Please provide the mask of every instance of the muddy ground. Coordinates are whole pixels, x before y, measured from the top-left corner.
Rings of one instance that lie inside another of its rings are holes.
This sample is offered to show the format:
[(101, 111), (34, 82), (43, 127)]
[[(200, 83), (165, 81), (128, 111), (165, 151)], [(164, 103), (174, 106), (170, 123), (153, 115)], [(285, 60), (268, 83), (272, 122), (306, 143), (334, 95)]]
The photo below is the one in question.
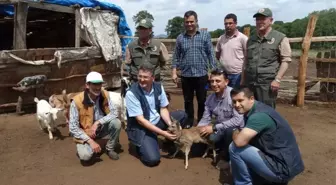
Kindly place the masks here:
[[(133, 156), (129, 154), (127, 137), (124, 131), (122, 131), (120, 140), (124, 150), (119, 161), (111, 161), (104, 153), (101, 157), (102, 161), (98, 162), (91, 166), (82, 166), (77, 158), (75, 154), (75, 146), (71, 139), (67, 136), (68, 132), (66, 127), (59, 127), (60, 132), (63, 137), (57, 137), (53, 140), (48, 140), (48, 135), (40, 130), (33, 114), (28, 114), (21, 116), (17, 116), (13, 114), (2, 114), (0, 120), (0, 184), (7, 185), (16, 185), (20, 184), (31, 185), (63, 185), (122, 184), (153, 185), (190, 184), (197, 185), (212, 184), (210, 185), (221, 184), (218, 179), (225, 179), (222, 173), (216, 169), (211, 165), (212, 158), (201, 159), (199, 155), (194, 154), (189, 161), (189, 169), (185, 171), (182, 157), (175, 159), (167, 159), (163, 157), (160, 166), (153, 168), (148, 168), (144, 166)], [(278, 109), (284, 117), (290, 121), (291, 125), (295, 132), (302, 154), (306, 167), (305, 171), (292, 181), (289, 185), (327, 185), (336, 184), (336, 128), (335, 109), (328, 109), (312, 107), (301, 109), (287, 105), (279, 105)], [(183, 108), (183, 101), (182, 96), (172, 95), (172, 109)]]

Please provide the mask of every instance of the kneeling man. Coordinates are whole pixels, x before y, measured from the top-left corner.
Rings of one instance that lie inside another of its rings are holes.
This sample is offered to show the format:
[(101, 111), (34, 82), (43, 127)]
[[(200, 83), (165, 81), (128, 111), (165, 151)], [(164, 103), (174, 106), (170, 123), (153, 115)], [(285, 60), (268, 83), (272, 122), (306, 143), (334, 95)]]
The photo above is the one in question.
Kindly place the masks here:
[(239, 113), (244, 115), (245, 123), (245, 127), (241, 130), (238, 129), (233, 132), (233, 141), (229, 148), (231, 162), (231, 166), (234, 183), (236, 185), (269, 184), (286, 184), (297, 175), (304, 170), (304, 166), (299, 148), (292, 130), (287, 121), (277, 112), (271, 107), (261, 102), (255, 100), (253, 92), (249, 89), (245, 87), (231, 90), (231, 95), (235, 108)]
[(119, 156), (115, 151), (115, 147), (119, 140), (119, 136), (121, 128), (121, 123), (119, 119), (117, 119), (117, 111), (111, 100), (107, 91), (102, 89), (102, 83), (104, 82), (101, 74), (97, 72), (90, 72), (86, 77), (86, 89), (74, 97), (70, 105), (69, 122), (69, 129), (70, 133), (73, 137), (77, 147), (77, 154), (81, 161), (89, 161), (96, 154), (101, 152), (101, 148), (97, 141), (97, 140), (107, 136), (109, 139), (106, 145), (106, 152), (109, 157), (114, 160), (118, 160)]
[[(241, 115), (234, 109), (230, 95), (232, 88), (228, 86), (228, 75), (224, 70), (220, 69), (216, 69), (211, 72), (210, 81), (211, 89), (215, 92), (208, 96), (205, 105), (205, 110), (203, 116), (198, 125), (203, 136), (209, 136), (210, 140), (214, 142), (217, 148), (219, 148), (225, 160), (222, 160), (218, 167), (225, 169), (229, 167), (229, 157), (228, 148), (232, 140), (232, 130), (235, 128), (242, 128), (244, 124), (243, 116)], [(214, 116), (214, 120), (212, 119)]]
[(160, 159), (160, 154), (157, 135), (160, 135), (171, 141), (176, 139), (176, 136), (166, 131), (171, 122), (171, 116), (182, 124), (184, 124), (182, 120), (186, 120), (187, 115), (180, 116), (180, 112), (176, 117), (175, 112), (169, 113), (168, 108), (168, 100), (163, 87), (160, 82), (154, 82), (153, 67), (145, 63), (140, 66), (138, 74), (138, 81), (132, 84), (126, 94), (127, 118), (127, 132), (129, 140), (132, 144), (136, 146), (136, 149), (141, 161), (147, 166), (151, 167), (159, 165)]

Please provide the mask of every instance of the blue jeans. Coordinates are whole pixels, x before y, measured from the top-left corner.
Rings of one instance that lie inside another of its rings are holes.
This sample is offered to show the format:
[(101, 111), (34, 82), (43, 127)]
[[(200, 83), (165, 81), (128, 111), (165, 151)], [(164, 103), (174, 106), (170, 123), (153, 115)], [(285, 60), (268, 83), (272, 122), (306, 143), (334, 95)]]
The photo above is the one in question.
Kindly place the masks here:
[(247, 145), (243, 147), (238, 147), (232, 142), (229, 147), (229, 149), (233, 179), (235, 185), (251, 185), (256, 183), (253, 183), (254, 178), (259, 176), (264, 180), (269, 183), (282, 183), (282, 179), (274, 174), (265, 163), (260, 155), (264, 154), (257, 148), (250, 145)]
[(228, 86), (233, 87), (231, 88), (239, 87), (240, 85), (241, 78), (241, 74), (228, 74), (228, 79), (229, 81)]
[[(157, 166), (160, 162), (160, 158), (161, 158), (159, 146), (157, 136), (155, 133), (148, 131), (147, 132), (144, 138), (140, 147), (136, 147), (138, 155), (140, 156), (140, 160), (141, 160), (143, 164), (149, 167)], [(171, 116), (175, 119), (179, 121), (180, 121), (182, 129), (185, 125), (184, 124), (187, 119), (187, 114), (183, 111), (175, 111), (170, 113)], [(161, 119), (156, 126), (163, 130), (167, 130), (167, 123), (166, 125), (162, 119)]]
[(232, 141), (232, 137), (233, 129), (234, 127), (231, 128), (228, 128), (221, 132), (215, 133), (210, 134), (209, 139), (213, 142), (215, 143), (216, 150), (217, 148), (225, 154), (224, 159), (227, 161), (229, 161), (229, 155), (228, 150), (229, 146)]

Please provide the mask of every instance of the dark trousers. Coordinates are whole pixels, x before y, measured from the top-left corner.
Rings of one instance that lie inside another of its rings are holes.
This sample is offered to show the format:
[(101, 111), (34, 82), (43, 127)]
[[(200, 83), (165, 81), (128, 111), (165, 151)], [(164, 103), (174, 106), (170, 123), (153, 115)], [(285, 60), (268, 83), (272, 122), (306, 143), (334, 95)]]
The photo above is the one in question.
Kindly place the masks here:
[(181, 78), (184, 101), (185, 110), (188, 116), (188, 123), (191, 127), (192, 126), (194, 122), (194, 107), (193, 103), (194, 93), (196, 90), (196, 95), (198, 106), (197, 121), (198, 123), (201, 119), (203, 115), (207, 92), (206, 86), (208, 82), (208, 75), (200, 77), (183, 77)]
[(279, 92), (276, 92), (272, 91), (271, 86), (271, 82), (268, 83), (270, 84), (251, 84), (250, 83), (249, 88), (253, 91), (255, 99), (259, 101), (264, 103), (265, 104), (270, 106), (275, 109), (276, 107), (276, 101), (278, 93)]
[[(161, 159), (160, 153), (157, 135), (153, 132), (147, 131), (142, 143), (141, 147), (136, 147), (137, 152), (140, 157), (140, 159), (144, 165), (151, 167), (156, 166), (160, 163), (160, 157)], [(170, 115), (181, 123), (181, 127), (184, 128), (185, 126), (185, 121), (187, 117), (186, 113), (183, 111), (175, 111), (170, 113)], [(162, 119), (161, 119), (156, 126), (163, 130), (167, 130), (168, 126), (166, 125)]]

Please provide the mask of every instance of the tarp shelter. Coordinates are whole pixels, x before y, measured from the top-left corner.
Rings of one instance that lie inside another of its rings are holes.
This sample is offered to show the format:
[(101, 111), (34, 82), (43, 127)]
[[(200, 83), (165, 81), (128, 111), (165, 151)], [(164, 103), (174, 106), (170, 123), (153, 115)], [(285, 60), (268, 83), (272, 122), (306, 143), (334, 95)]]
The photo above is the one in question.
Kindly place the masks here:
[[(102, 10), (110, 10), (116, 12), (119, 16), (118, 34), (120, 35), (127, 36), (132, 36), (132, 32), (127, 23), (126, 17), (122, 9), (118, 6), (114, 4), (109, 0), (43, 0), (44, 3), (56, 4), (57, 5), (68, 6), (79, 5), (82, 7), (95, 7), (99, 6)], [(8, 16), (13, 16), (14, 14), (14, 6), (12, 5), (0, 5), (0, 14)], [(126, 49), (126, 45), (131, 41), (131, 38), (120, 38), (122, 49), (123, 57)], [(34, 0), (32, 1), (41, 2), (38, 0)]]

